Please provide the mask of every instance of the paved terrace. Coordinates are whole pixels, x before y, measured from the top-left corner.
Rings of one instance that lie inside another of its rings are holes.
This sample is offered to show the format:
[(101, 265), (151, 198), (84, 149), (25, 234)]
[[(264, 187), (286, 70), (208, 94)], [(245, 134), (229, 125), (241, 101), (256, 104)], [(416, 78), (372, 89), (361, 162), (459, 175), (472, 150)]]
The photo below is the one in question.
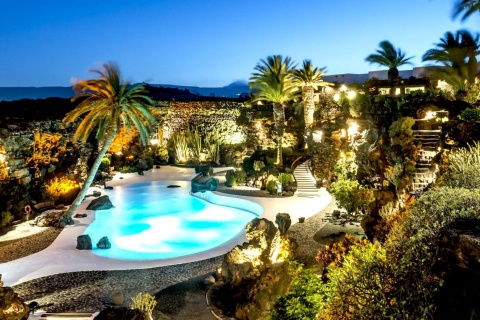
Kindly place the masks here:
[[(76, 225), (64, 228), (54, 242), (46, 249), (34, 254), (6, 263), (0, 264), (0, 273), (5, 286), (10, 286), (34, 279), (55, 274), (78, 271), (121, 270), (152, 268), (179, 264), (202, 260), (219, 256), (228, 252), (236, 245), (246, 241), (245, 233), (243, 232), (229, 241), (211, 250), (187, 256), (168, 259), (139, 261), (111, 259), (98, 256), (89, 251), (81, 251), (76, 249), (76, 240), (78, 236), (83, 234), (86, 228), (95, 218), (95, 211), (85, 210), (93, 197), (90, 197), (85, 199), (78, 209), (77, 213), (88, 213), (88, 217), (79, 219), (74, 218)], [(275, 221), (276, 214), (280, 212), (290, 213), (293, 223), (297, 222), (299, 217), (307, 218), (321, 211), (331, 202), (332, 198), (327, 192), (321, 192), (319, 196), (313, 198), (295, 197), (281, 198), (251, 197), (217, 193), (221, 196), (236, 197), (253, 201), (259, 203), (265, 210), (260, 217)], [(168, 184), (173, 184), (177, 181), (191, 181), (195, 175), (193, 168), (182, 168), (171, 166), (164, 166), (159, 169), (154, 169), (144, 172), (143, 176), (136, 173), (124, 174), (117, 174), (106, 184), (114, 187), (119, 185), (139, 182), (156, 181), (164, 181)], [(109, 191), (102, 188), (92, 187), (89, 193), (95, 190), (108, 195)], [(190, 192), (190, 187), (185, 187), (185, 192)], [(216, 170), (224, 170), (229, 168), (219, 168)]]

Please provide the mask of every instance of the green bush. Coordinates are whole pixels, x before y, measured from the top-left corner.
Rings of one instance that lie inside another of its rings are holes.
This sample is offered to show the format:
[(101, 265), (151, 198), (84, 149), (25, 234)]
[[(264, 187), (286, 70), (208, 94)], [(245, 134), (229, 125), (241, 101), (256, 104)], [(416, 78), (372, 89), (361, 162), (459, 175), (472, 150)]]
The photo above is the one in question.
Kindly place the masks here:
[(413, 136), (413, 132), (412, 128), (415, 123), (415, 119), (411, 117), (402, 117), (392, 123), (389, 129), (389, 134), (390, 138), (394, 138), (397, 137), (401, 138), (405, 136), (405, 137), (409, 137)]
[(246, 182), (246, 178), (247, 176), (245, 171), (243, 170), (236, 170), (234, 174), (236, 179), (236, 182), (239, 183), (244, 183)]
[(254, 169), (254, 171), (258, 172), (262, 170), (265, 166), (264, 162), (262, 161), (254, 161), (253, 167)]
[(324, 287), (321, 280), (315, 272), (310, 269), (305, 269), (302, 265), (292, 262), (289, 267), (289, 275), (292, 279), (288, 292), (284, 295), (277, 298), (270, 316), (272, 320), (314, 320), (320, 307), (320, 302), (325, 299)]
[(251, 160), (250, 157), (244, 157), (243, 159), (243, 163), (242, 165), (243, 169), (247, 172), (254, 170), (254, 165)]
[(138, 170), (135, 166), (131, 165), (126, 165), (121, 168), (121, 172), (137, 172)]
[(104, 157), (101, 162), (99, 169), (100, 171), (109, 172), (110, 168), (110, 159), (108, 157)]
[(13, 220), (14, 218), (12, 214), (8, 211), (3, 211), (2, 213), (1, 211), (0, 223), (0, 227), (5, 227), (9, 225)]
[(269, 180), (267, 183), (266, 189), (269, 193), (273, 195), (277, 193), (277, 185), (275, 180)]
[(346, 157), (338, 160), (334, 167), (334, 173), (338, 180), (339, 179), (355, 179), (357, 174), (358, 165), (356, 164), (355, 159), (354, 157)]
[(275, 164), (276, 160), (275, 158), (267, 157), (266, 159), (267, 165), (271, 166)]
[(480, 188), (480, 143), (473, 142), (473, 145), (468, 145), (468, 148), (461, 148), (449, 154), (448, 158), (450, 165), (448, 171), (444, 174), (442, 184), (449, 187), (472, 189)]
[(341, 179), (336, 182), (332, 183), (330, 192), (334, 195), (338, 205), (343, 208), (349, 213), (354, 213), (367, 212), (368, 210), (369, 204), (375, 201), (374, 195), (372, 189), (366, 188), (359, 184), (359, 182), (355, 180), (345, 180)]
[(480, 121), (480, 109), (478, 108), (474, 109), (468, 108), (464, 110), (463, 110), (460, 115), (459, 114), (460, 119), (467, 121)]
[(237, 186), (237, 182), (235, 174), (233, 170), (228, 170), (225, 177), (226, 179), (226, 183), (225, 181), (226, 186), (230, 187), (234, 187)]
[(278, 177), (278, 181), (282, 183), (284, 185), (288, 185), (292, 183), (293, 183), (294, 179), (293, 180), (293, 175), (288, 173), (280, 173)]

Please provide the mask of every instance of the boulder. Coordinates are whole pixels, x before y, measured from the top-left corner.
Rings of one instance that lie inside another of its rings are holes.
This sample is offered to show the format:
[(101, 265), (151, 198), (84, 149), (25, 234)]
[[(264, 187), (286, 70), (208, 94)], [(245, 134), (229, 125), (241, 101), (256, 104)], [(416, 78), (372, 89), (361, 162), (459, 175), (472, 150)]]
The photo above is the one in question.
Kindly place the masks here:
[(137, 160), (135, 166), (139, 171), (143, 171), (148, 170), (148, 164), (146, 160), (146, 159), (141, 158)]
[(126, 320), (150, 320), (147, 314), (142, 311), (138, 309), (132, 309), (125, 307), (107, 307), (102, 310), (93, 320), (119, 320), (117, 319)]
[(89, 235), (81, 235), (77, 237), (77, 244), (76, 249), (81, 250), (92, 250), (92, 243), (91, 239)]
[(55, 202), (53, 201), (43, 201), (45, 202), (41, 202), (34, 205), (34, 210), (37, 212), (42, 212), (51, 209), (55, 208)]
[(109, 195), (103, 195), (105, 196), (101, 196), (91, 201), (91, 202), (86, 209), (89, 210), (107, 210), (113, 208), (113, 205), (108, 196)]
[(203, 281), (204, 284), (208, 286), (212, 285), (214, 284), (216, 280), (215, 279), (212, 275), (208, 275)]
[(109, 249), (111, 248), (111, 244), (108, 239), (109, 238), (105, 236), (101, 238), (96, 245), (98, 249)]
[(279, 213), (276, 215), (276, 219), (275, 222), (277, 225), (281, 236), (285, 235), (291, 225), (291, 219), (289, 214), (287, 213)]
[(28, 306), (23, 302), (13, 290), (12, 288), (8, 287), (0, 287), (0, 319), (5, 320), (15, 320), (26, 319), (28, 318), (29, 310)]
[(41, 227), (51, 227), (62, 228), (68, 225), (73, 225), (74, 223), (73, 219), (64, 211), (60, 210), (52, 211), (46, 212), (36, 217), (32, 224)]

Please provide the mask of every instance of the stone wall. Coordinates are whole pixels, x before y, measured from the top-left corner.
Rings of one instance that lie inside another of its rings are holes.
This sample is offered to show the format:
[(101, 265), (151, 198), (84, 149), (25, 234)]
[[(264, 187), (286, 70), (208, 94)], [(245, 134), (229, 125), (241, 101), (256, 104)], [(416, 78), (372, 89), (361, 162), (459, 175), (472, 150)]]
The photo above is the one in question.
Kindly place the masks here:
[(0, 212), (7, 211), (14, 216), (15, 220), (22, 219), (25, 205), (31, 205), (46, 200), (43, 186), (46, 179), (51, 178), (56, 175), (67, 175), (80, 182), (84, 181), (88, 171), (87, 162), (91, 154), (91, 146), (87, 146), (81, 143), (71, 143), (74, 128), (66, 129), (61, 120), (45, 120), (43, 121), (33, 121), (24, 123), (12, 124), (0, 129), (0, 151), (3, 175), (0, 181)]

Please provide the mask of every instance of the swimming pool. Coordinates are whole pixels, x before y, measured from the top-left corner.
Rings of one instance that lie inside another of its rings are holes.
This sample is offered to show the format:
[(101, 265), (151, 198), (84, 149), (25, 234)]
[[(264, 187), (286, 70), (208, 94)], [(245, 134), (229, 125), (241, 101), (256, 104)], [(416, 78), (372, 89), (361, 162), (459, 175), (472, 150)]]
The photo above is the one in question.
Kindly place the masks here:
[[(207, 197), (214, 198), (214, 202), (226, 204), (232, 207), (217, 205), (200, 199), (189, 194), (190, 183), (183, 181), (154, 181), (150, 182), (130, 184), (116, 187), (107, 193), (115, 207), (109, 210), (96, 211), (95, 220), (84, 232), (92, 238), (93, 250), (94, 254), (105, 257), (128, 260), (149, 260), (173, 258), (210, 250), (230, 240), (239, 234), (244, 229), (246, 224), (264, 211), (259, 204), (241, 199), (219, 196), (209, 193)], [(107, 236), (112, 245), (111, 249), (104, 250), (96, 248), (95, 245), (102, 236)], [(171, 184), (179, 185), (179, 188), (166, 188)], [(237, 208), (248, 208), (248, 212)]]

